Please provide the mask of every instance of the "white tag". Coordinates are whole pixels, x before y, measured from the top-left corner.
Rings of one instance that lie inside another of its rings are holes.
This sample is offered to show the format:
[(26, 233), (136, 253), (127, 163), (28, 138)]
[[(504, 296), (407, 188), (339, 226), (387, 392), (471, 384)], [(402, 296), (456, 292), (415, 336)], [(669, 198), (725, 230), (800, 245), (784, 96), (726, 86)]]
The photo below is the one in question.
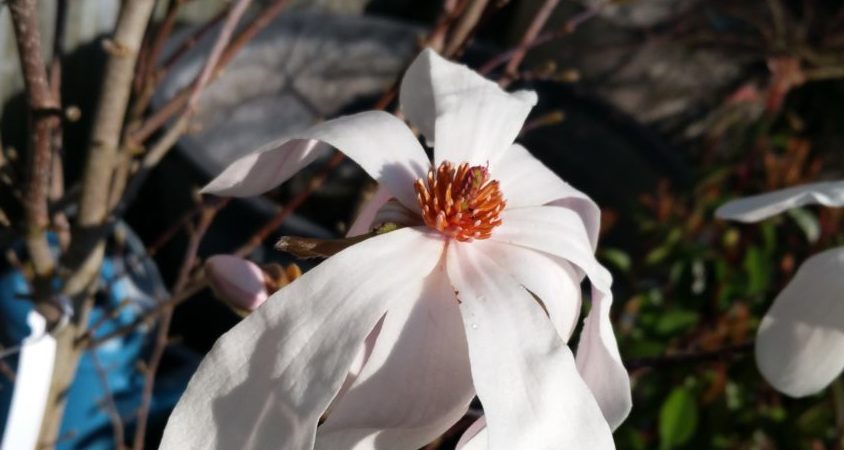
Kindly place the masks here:
[(34, 310), (29, 312), (27, 319), (32, 334), (22, 341), (11, 405), (2, 440), (2, 450), (25, 450), (36, 449), (42, 420), (45, 410), (52, 377), (56, 348), (56, 342), (52, 335), (46, 333), (46, 320)]

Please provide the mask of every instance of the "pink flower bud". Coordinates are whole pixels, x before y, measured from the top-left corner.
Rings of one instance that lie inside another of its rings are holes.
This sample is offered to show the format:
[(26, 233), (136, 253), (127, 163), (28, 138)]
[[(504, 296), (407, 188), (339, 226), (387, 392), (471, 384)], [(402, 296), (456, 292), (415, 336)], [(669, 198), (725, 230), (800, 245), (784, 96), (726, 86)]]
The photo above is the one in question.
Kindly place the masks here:
[(267, 300), (268, 294), (266, 290), (264, 273), (257, 265), (250, 261), (231, 255), (214, 255), (205, 262), (205, 271), (210, 284), (216, 296), (237, 309), (252, 312)]

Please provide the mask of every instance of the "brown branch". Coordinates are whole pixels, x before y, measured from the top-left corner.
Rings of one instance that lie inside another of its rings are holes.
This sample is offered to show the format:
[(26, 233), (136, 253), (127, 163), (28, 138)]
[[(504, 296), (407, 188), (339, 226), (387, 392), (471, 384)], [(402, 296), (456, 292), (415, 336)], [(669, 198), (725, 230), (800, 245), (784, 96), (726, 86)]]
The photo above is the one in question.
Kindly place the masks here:
[[(58, 0), (56, 14), (52, 47), (52, 58), (49, 68), (50, 87), (53, 98), (58, 105), (62, 104), (61, 94), (62, 60), (64, 56), (64, 41), (67, 18), (67, 0)], [(63, 131), (61, 125), (61, 121), (57, 116), (56, 125), (52, 131), (52, 145), (50, 187), (48, 197), (51, 206), (64, 197), (63, 146)], [(70, 223), (63, 209), (53, 209), (52, 217), (53, 229), (57, 234), (61, 250), (65, 252), (70, 242)]]
[(631, 359), (624, 362), (625, 367), (631, 371), (638, 369), (647, 368), (656, 369), (673, 367), (684, 364), (693, 364), (724, 360), (725, 359), (742, 356), (752, 351), (754, 343), (751, 340), (745, 343), (723, 347), (712, 351), (700, 352), (686, 352), (656, 357)]
[[(232, 41), (221, 54), (211, 75), (217, 75), (245, 45), (274, 20), (287, 6), (290, 0), (276, 0), (255, 19), (244, 28)], [(132, 133), (127, 140), (130, 146), (137, 146), (144, 141), (182, 110), (188, 101), (198, 80), (195, 81), (181, 90), (154, 114), (138, 129)]]
[(281, 209), (257, 231), (239, 248), (233, 253), (238, 256), (245, 257), (258, 247), (300, 206), (324, 183), (328, 176), (346, 157), (341, 153), (337, 152), (323, 165), (318, 174), (313, 177), (306, 188), (289, 202)]
[(77, 340), (78, 345), (87, 349), (94, 348), (105, 343), (112, 339), (124, 336), (135, 331), (140, 327), (151, 323), (163, 313), (168, 308), (174, 308), (205, 288), (207, 285), (200, 273), (197, 273), (194, 278), (182, 292), (173, 295), (165, 301), (160, 302), (154, 307), (136, 319), (131, 323), (114, 330), (103, 336), (96, 338), (93, 337), (93, 333), (86, 333)]
[(42, 53), (36, 4), (36, 0), (11, 0), (8, 5), (12, 20), (25, 86), (31, 128), (29, 134), (29, 155), (27, 167), (27, 177), (24, 191), (25, 241), (35, 272), (36, 301), (41, 302), (49, 298), (49, 279), (53, 274), (55, 266), (46, 235), (49, 224), (48, 196), (51, 168), (51, 132), (59, 124), (56, 115), (58, 104), (51, 94)]
[(113, 39), (105, 43), (106, 50), (110, 54), (100, 94), (100, 101), (97, 107), (84, 177), (82, 183), (82, 193), (77, 221), (79, 227), (86, 228), (100, 226), (105, 219), (108, 209), (108, 193), (118, 155), (118, 147), (121, 131), (129, 100), (136, 61), (146, 26), (154, 5), (154, 0), (136, 0), (124, 3)]
[(512, 58), (521, 53), (541, 45), (568, 35), (574, 32), (583, 23), (598, 15), (603, 10), (618, 0), (607, 0), (585, 10), (569, 19), (558, 29), (539, 34), (534, 39), (527, 43), (520, 44), (512, 48), (493, 57), (480, 67), (479, 73), (483, 74), (487, 74), (501, 65), (508, 62)]
[(125, 435), (123, 422), (118, 410), (108, 382), (108, 378), (107, 373), (100, 360), (96, 351), (91, 351), (91, 357), (95, 370), (104, 392), (103, 407), (109, 417), (112, 424), (113, 436), (116, 450), (121, 450), (125, 449)]
[[(151, 403), (156, 374), (168, 342), (168, 335), (174, 309), (173, 304), (165, 306), (161, 314), (157, 330), (154, 348), (145, 372), (145, 383), (143, 391), (141, 404), (138, 410), (137, 425), (134, 437), (134, 450), (143, 450), (149, 410)], [(172, 291), (176, 293), (184, 291), (191, 279), (191, 274), (196, 263), (197, 255), (201, 241), (217, 213), (225, 202), (219, 201), (204, 208), (200, 215), (196, 230), (191, 234), (178, 277), (173, 287)]]
[[(545, 1), (535, 15), (526, 30), (520, 41), (519, 46), (524, 47), (528, 45), (535, 40), (545, 25), (551, 14), (558, 4), (560, 0), (545, 0)], [(515, 75), (519, 66), (527, 53), (526, 47), (513, 54), (505, 69), (505, 73), (511, 76)]]
[(451, 35), (448, 43), (445, 47), (444, 53), (447, 55), (454, 55), (460, 50), (469, 39), (481, 17), (486, 9), (489, 0), (470, 0), (470, 2), (461, 16)]
[(118, 156), (117, 147), (128, 103), (137, 55), (155, 0), (135, 0), (123, 3), (113, 38), (107, 42), (106, 49), (110, 54), (106, 67), (88, 150), (77, 217), (70, 248), (66, 255), (68, 275), (63, 282), (62, 291), (72, 300), (75, 313), (72, 322), (55, 333), (57, 349), (47, 406), (38, 441), (43, 444), (56, 442), (66, 403), (66, 393), (75, 376), (82, 349), (77, 343), (78, 337), (84, 333), (93, 303), (96, 276), (100, 268), (105, 248), (105, 237), (102, 232), (108, 209), (109, 188)]

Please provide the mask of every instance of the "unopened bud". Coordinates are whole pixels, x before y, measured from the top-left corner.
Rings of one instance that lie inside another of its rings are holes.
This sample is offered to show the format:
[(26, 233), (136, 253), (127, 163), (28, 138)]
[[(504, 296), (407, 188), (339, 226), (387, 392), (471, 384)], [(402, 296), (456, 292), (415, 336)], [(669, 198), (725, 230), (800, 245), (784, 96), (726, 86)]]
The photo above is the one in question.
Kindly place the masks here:
[(254, 311), (267, 300), (268, 294), (265, 285), (265, 277), (262, 269), (253, 262), (231, 255), (215, 255), (208, 259), (205, 264), (206, 275), (216, 296), (237, 310), (248, 312)]

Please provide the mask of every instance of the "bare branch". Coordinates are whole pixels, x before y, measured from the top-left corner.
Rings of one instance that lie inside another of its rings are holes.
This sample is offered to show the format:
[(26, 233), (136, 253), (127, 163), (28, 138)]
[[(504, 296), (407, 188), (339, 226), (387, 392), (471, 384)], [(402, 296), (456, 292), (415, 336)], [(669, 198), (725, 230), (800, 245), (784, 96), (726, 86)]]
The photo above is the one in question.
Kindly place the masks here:
[(643, 368), (651, 368), (655, 369), (667, 367), (672, 367), (684, 364), (692, 364), (717, 361), (746, 354), (753, 350), (753, 342), (749, 341), (741, 344), (723, 347), (712, 351), (698, 352), (686, 352), (661, 356), (657, 357), (632, 359), (624, 362), (625, 367), (630, 371)]
[(36, 276), (36, 298), (40, 301), (44, 300), (49, 293), (49, 285), (47, 281), (54, 271), (55, 266), (46, 237), (46, 231), (49, 224), (48, 196), (51, 168), (51, 131), (58, 123), (56, 116), (58, 104), (51, 94), (43, 58), (35, 0), (13, 0), (8, 3), (13, 25), (22, 71), (24, 76), (31, 128), (29, 134), (29, 154), (24, 199), (26, 243)]
[(87, 163), (82, 184), (82, 193), (77, 223), (80, 228), (99, 227), (105, 219), (108, 209), (108, 199), (109, 189), (118, 155), (118, 145), (130, 95), (137, 55), (155, 0), (134, 0), (124, 3), (113, 39), (105, 43), (106, 50), (110, 53), (100, 94), (100, 99), (95, 116)]
[[(138, 410), (137, 423), (133, 446), (134, 450), (143, 450), (149, 410), (151, 403), (156, 374), (168, 342), (168, 337), (174, 306), (169, 305), (164, 308), (159, 321), (153, 351), (145, 373), (145, 382), (141, 404)], [(205, 207), (201, 213), (196, 229), (191, 234), (178, 277), (172, 289), (174, 293), (182, 292), (188, 287), (191, 279), (191, 274), (196, 263), (199, 246), (205, 234), (217, 213), (226, 202), (219, 202)]]
[(536, 39), (542, 29), (545, 25), (551, 14), (558, 4), (560, 0), (546, 0), (534, 16), (532, 20), (521, 39), (519, 45), (521, 49), (514, 54), (508, 63), (505, 69), (505, 73), (509, 75), (514, 75), (525, 56), (527, 50), (526, 46)]

